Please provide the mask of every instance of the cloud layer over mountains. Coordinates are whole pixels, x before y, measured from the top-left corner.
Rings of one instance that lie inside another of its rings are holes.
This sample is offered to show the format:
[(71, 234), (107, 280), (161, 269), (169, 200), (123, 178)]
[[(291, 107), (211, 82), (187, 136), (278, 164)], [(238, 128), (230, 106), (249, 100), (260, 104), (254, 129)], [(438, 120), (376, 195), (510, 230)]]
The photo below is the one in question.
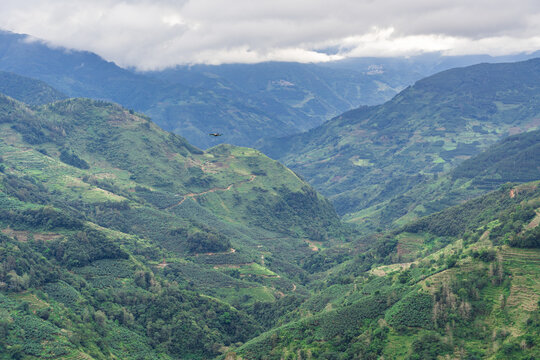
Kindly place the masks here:
[(533, 0), (518, 0), (511, 2), (500, 0), (414, 0), (405, 2), (400, 0), (335, 0), (330, 2), (325, 0), (180, 0), (3, 0), (0, 4), (0, 28), (44, 39), (51, 45), (92, 51), (122, 66), (131, 66), (143, 70), (158, 69), (179, 64), (205, 63), (214, 64), (234, 62), (251, 63), (270, 60), (317, 62), (356, 56), (378, 56), (411, 55), (423, 52), (438, 51), (448, 54), (462, 54), (485, 53), (499, 55), (540, 49), (540, 4)]

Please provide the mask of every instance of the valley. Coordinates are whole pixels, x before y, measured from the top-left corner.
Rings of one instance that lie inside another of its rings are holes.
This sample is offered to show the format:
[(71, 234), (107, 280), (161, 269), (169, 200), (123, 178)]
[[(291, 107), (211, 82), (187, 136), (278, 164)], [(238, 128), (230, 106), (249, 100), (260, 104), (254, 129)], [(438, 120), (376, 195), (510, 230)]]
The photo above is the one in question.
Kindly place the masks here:
[[(181, 67), (145, 74), (124, 70), (87, 52), (64, 53), (39, 43), (17, 43), (13, 34), (2, 34), (0, 65), (0, 81), (0, 359), (298, 359), (532, 359), (540, 357), (540, 168), (539, 59), (499, 64), (482, 64), (446, 70), (448, 65), (418, 60), (385, 60), (383, 67), (370, 67), (374, 59), (320, 65), (287, 63)], [(404, 65), (416, 70), (398, 76), (381, 70)], [(213, 141), (207, 133), (217, 131), (236, 136)], [(422, 74), (439, 68), (445, 70), (406, 86)], [(181, 114), (188, 119), (179, 126), (172, 114)], [(368, 75), (347, 68), (363, 65)], [(469, 60), (445, 59), (450, 64)]]
[[(380, 226), (374, 218), (384, 216), (385, 206), (391, 201), (401, 208), (398, 218), (410, 213), (405, 194), (420, 183), (425, 183), (423, 192), (433, 192), (441, 184), (439, 179), (463, 161), (483, 151), (505, 136), (537, 129), (540, 125), (536, 85), (539, 61), (535, 59), (523, 62), (503, 64), (483, 64), (448, 70), (421, 80), (400, 93), (387, 103), (377, 106), (360, 108), (347, 112), (308, 132), (269, 141), (260, 147), (262, 151), (279, 160), (300, 174), (334, 203), (339, 214), (365, 227), (367, 231), (374, 231)], [(534, 164), (530, 171), (534, 180), (537, 172)], [(421, 215), (427, 215), (431, 209), (418, 210)], [(518, 176), (513, 180), (511, 176), (504, 181), (521, 181)], [(425, 194), (414, 193), (416, 201)], [(496, 182), (485, 189), (494, 190)]]

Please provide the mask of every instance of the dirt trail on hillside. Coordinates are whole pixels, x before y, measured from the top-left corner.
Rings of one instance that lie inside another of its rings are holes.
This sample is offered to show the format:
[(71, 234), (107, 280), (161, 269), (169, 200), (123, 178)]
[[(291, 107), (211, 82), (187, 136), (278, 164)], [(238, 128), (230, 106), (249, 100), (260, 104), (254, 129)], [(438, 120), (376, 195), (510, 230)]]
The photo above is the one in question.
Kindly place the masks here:
[(231, 184), (225, 188), (220, 188), (216, 187), (200, 193), (191, 193), (183, 195), (182, 194), (183, 197), (181, 201), (166, 208), (164, 209), (168, 210), (180, 205), (187, 199), (189, 198), (193, 198), (210, 193), (212, 193), (218, 191), (227, 191), (231, 190), (234, 186), (237, 186), (246, 183), (252, 182), (256, 177), (256, 175), (251, 175), (249, 179), (236, 183)]
[(231, 247), (228, 251), (224, 252), (216, 252), (198, 253), (194, 255), (197, 256), (201, 256), (199, 255), (209, 256), (224, 255), (231, 254), (236, 252), (236, 249), (232, 248)]
[(1, 230), (2, 233), (11, 237), (18, 241), (24, 242), (28, 241), (29, 236), (35, 239), (33, 240), (45, 241), (45, 242), (57, 239), (62, 237), (62, 235), (54, 233), (32, 233), (28, 231), (21, 231), (13, 230), (9, 227)]

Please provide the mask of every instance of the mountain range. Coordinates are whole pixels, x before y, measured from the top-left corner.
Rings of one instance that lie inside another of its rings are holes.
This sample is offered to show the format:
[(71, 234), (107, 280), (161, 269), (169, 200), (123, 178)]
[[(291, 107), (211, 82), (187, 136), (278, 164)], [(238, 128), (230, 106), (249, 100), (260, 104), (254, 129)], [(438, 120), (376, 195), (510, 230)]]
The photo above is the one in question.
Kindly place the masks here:
[[(308, 130), (321, 124), (330, 118), (362, 105), (376, 105), (384, 102), (418, 79), (455, 66), (471, 65), (479, 61), (496, 62), (529, 58), (535, 54), (523, 54), (506, 57), (447, 57), (437, 54), (401, 59), (369, 58), (317, 64), (274, 62), (258, 64), (226, 64), (218, 66), (197, 65), (147, 72), (121, 68), (93, 53), (48, 46), (38, 39), (8, 32), (0, 32), (0, 69), (43, 81), (70, 97), (86, 97), (111, 101), (147, 115), (163, 129), (182, 135), (195, 145), (204, 149), (222, 143), (253, 147), (262, 139), (286, 136)], [(212, 132), (224, 133), (224, 137), (216, 138), (207, 136)]]
[[(137, 107), (110, 102), (107, 95), (123, 97), (150, 110), (158, 92), (172, 100), (179, 93), (191, 95), (189, 107), (198, 102), (207, 109), (223, 84), (222, 106), (230, 106), (230, 94), (249, 93), (242, 101), (283, 101), (281, 106), (299, 94), (318, 93), (321, 108), (306, 106), (297, 111), (329, 114), (340, 89), (325, 86), (336, 76), (344, 90), (347, 62), (319, 66), (292, 64), (204, 66), (142, 74), (119, 68), (91, 54), (53, 49), (6, 34), (14, 42), (0, 54), (0, 66), (34, 74), (38, 80), (8, 72), (0, 74), (0, 358), (13, 359), (446, 359), (532, 359), (540, 357), (539, 277), (540, 247), (540, 136), (538, 112), (540, 61), (479, 65), (447, 70), (418, 81), (385, 103), (351, 110), (306, 132), (283, 138), (256, 138), (260, 150), (222, 143), (204, 150), (177, 134), (163, 130)], [(392, 77), (379, 67), (368, 65), (366, 76)], [(417, 70), (437, 68), (428, 61), (415, 63)], [(298, 89), (283, 95), (277, 86), (291, 88), (290, 82)], [(87, 93), (85, 98), (73, 98), (75, 90)], [(285, 123), (268, 121), (267, 127), (281, 127)], [(192, 108), (194, 116), (207, 110)], [(264, 154), (285, 162), (290, 168)]]
[(49, 47), (42, 42), (29, 40), (24, 35), (2, 32), (0, 36), (0, 69), (44, 81), (70, 97), (87, 97), (113, 101), (148, 115), (164, 129), (182, 134), (195, 144), (204, 148), (218, 144), (219, 139), (209, 138), (208, 133), (217, 131), (226, 134), (228, 143), (239, 145), (253, 145), (261, 138), (288, 135), (314, 127), (328, 118), (364, 103), (370, 104), (382, 102), (392, 96), (405, 85), (404, 81), (385, 74), (369, 74), (347, 69), (337, 69), (310, 64), (282, 63), (269, 63), (253, 65), (194, 66), (143, 73), (121, 68), (92, 53)]
[[(145, 117), (117, 105), (99, 100), (67, 99), (31, 108), (3, 94), (0, 98), (0, 125), (2, 254), (1, 289), (8, 294), (2, 298), (4, 322), (7, 333), (2, 344), (14, 354), (55, 357), (83, 353), (94, 358), (127, 357), (138, 348), (148, 358), (216, 355), (221, 345), (242, 341), (262, 330), (246, 313), (238, 310), (257, 301), (274, 301), (290, 293), (307, 294), (302, 285), (308, 273), (298, 265), (299, 261), (312, 253), (313, 241), (328, 244), (343, 242), (354, 233), (342, 225), (330, 204), (290, 170), (253, 149), (220, 145), (204, 153), (177, 135), (163, 131)], [(80, 316), (86, 316), (106, 327), (101, 330), (93, 323), (87, 326), (80, 322)], [(115, 340), (127, 336), (138, 345), (115, 344)], [(26, 311), (11, 307), (15, 300), (29, 305)], [(128, 317), (116, 324), (106, 321), (116, 317), (119, 312)], [(165, 343), (181, 336), (182, 331), (189, 333), (183, 342)], [(29, 289), (41, 289), (37, 299)], [(54, 341), (54, 348), (44, 345), (44, 341)], [(156, 327), (155, 340), (148, 331)], [(193, 323), (194, 328), (186, 327), (185, 321)], [(175, 309), (172, 319), (166, 314)], [(41, 317), (41, 309), (49, 315)]]
[(412, 189), (416, 184), (430, 180), (452, 169), (464, 160), (479, 153), (505, 136), (539, 128), (538, 79), (540, 75), (540, 60), (533, 59), (524, 62), (496, 64), (482, 64), (448, 70), (420, 80), (382, 105), (362, 107), (345, 113), (318, 127), (304, 133), (283, 138), (267, 140), (260, 148), (263, 152), (283, 162), (297, 172), (333, 201), (339, 213), (359, 223), (370, 217), (373, 211), (378, 211), (391, 199)]

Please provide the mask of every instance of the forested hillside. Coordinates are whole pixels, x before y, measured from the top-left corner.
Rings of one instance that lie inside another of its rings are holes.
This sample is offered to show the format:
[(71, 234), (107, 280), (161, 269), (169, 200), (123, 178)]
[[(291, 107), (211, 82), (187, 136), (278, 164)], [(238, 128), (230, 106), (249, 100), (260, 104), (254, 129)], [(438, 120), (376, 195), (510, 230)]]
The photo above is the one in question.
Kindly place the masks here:
[[(178, 135), (162, 130), (147, 116), (108, 101), (66, 97), (43, 82), (10, 74), (0, 74), (0, 85), (11, 95), (0, 94), (0, 359), (404, 359), (535, 359), (540, 357), (540, 169), (538, 103), (539, 60), (515, 64), (485, 65), (449, 71), (418, 82), (384, 105), (355, 110), (299, 137), (278, 140), (273, 146), (287, 145), (291, 151), (285, 157), (297, 170), (334, 194), (334, 202), (350, 212), (343, 224), (332, 204), (293, 171), (255, 149), (222, 144), (203, 151)], [(179, 73), (171, 70), (169, 82), (174, 84)], [(265, 148), (276, 155), (280, 148)], [(350, 203), (339, 203), (350, 195)], [(292, 149), (301, 155), (294, 160)]]
[(505, 136), (539, 128), (539, 97), (540, 59), (534, 59), (525, 62), (502, 64), (484, 64), (448, 70), (419, 81), (413, 86), (406, 89), (385, 104), (373, 107), (363, 107), (346, 113), (306, 133), (269, 142), (261, 147), (262, 151), (282, 161), (303, 176), (322, 193), (330, 197), (340, 214), (350, 214), (366, 208), (381, 209), (384, 202), (406, 192), (419, 183), (450, 170), (464, 160), (479, 153)]
[(384, 202), (351, 214), (345, 217), (346, 221), (357, 222), (364, 228), (395, 227), (406, 223), (419, 217), (438, 211), (496, 189), (503, 184), (509, 182), (517, 183), (532, 181), (540, 178), (540, 129), (505, 138), (481, 153), (460, 163), (457, 167), (446, 173), (440, 174), (432, 178), (428, 178), (413, 186), (410, 190), (399, 194)]
[(66, 95), (53, 88), (44, 82), (31, 79), (8, 72), (0, 72), (0, 93), (4, 94), (18, 100), (31, 105), (41, 105), (68, 98)]
[(343, 227), (331, 205), (291, 171), (255, 150), (222, 144), (204, 153), (179, 136), (162, 131), (146, 117), (111, 103), (86, 99), (68, 99), (33, 108), (0, 94), (0, 264), (0, 294), (1, 353), (14, 358), (146, 358), (211, 358), (222, 353), (232, 344), (244, 342), (264, 330), (252, 306), (261, 303), (273, 308), (283, 297), (296, 304), (309, 294), (304, 288), (309, 273), (300, 267), (300, 262), (311, 255), (314, 242), (329, 246), (349, 239), (353, 232)]
[(311, 263), (312, 272), (322, 271), (320, 280), (311, 283), (313, 295), (297, 310), (303, 317), (261, 335), (236, 350), (229, 358), (262, 359), (354, 359), (358, 358), (423, 359), (457, 358), (474, 359), (531, 359), (540, 356), (540, 320), (538, 310), (540, 295), (539, 269), (540, 255), (539, 229), (540, 191), (538, 181), (516, 187), (506, 186), (495, 192), (409, 224), (399, 230), (375, 236), (371, 248), (366, 251), (364, 240), (351, 248), (344, 263), (326, 270)]

